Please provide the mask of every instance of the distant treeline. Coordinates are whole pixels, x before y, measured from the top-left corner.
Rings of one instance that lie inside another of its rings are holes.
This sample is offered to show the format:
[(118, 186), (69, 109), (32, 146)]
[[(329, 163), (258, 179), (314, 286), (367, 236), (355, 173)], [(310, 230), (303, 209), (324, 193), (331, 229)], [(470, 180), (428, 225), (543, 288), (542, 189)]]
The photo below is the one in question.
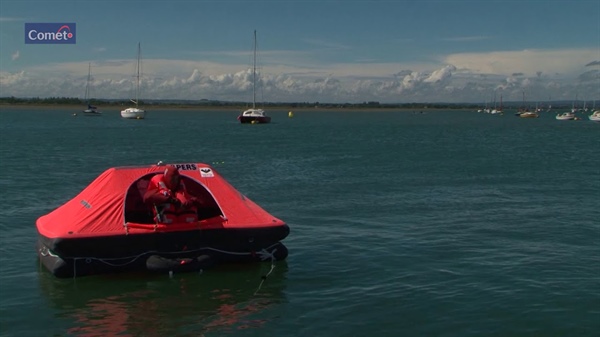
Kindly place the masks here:
[[(359, 103), (336, 103), (302, 102), (291, 103), (283, 102), (269, 102), (261, 103), (260, 106), (266, 108), (270, 107), (301, 108), (379, 108), (418, 109), (476, 109), (481, 108), (481, 104), (463, 103), (381, 103), (373, 101)], [(140, 101), (139, 103), (143, 105), (164, 106), (233, 107), (231, 108), (248, 106), (248, 102), (240, 102), (220, 101), (203, 99), (201, 100), (154, 100)], [(12, 97), (0, 97), (0, 104), (25, 105), (84, 105), (88, 103), (78, 98), (67, 97), (27, 98), (20, 98)], [(92, 99), (89, 103), (93, 105), (126, 105), (130, 104), (130, 100)], [(506, 102), (502, 107), (510, 109), (512, 108), (517, 109), (522, 107), (522, 102)], [(552, 108), (561, 108), (570, 107), (571, 103), (565, 102), (551, 102)]]

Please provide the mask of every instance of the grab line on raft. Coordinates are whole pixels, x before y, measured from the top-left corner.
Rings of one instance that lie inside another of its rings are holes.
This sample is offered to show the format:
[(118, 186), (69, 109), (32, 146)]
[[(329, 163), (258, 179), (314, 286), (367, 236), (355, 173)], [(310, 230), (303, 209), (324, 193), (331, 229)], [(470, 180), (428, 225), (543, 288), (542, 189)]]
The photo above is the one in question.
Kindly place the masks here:
[[(132, 263), (142, 256), (149, 254), (153, 254), (172, 255), (184, 253), (188, 254), (205, 250), (208, 250), (226, 254), (237, 255), (252, 255), (256, 254), (263, 261), (265, 261), (271, 257), (272, 265), (271, 269), (267, 275), (263, 276), (263, 281), (273, 271), (275, 258), (274, 253), (278, 250), (274, 248), (273, 252), (269, 252), (269, 249), (281, 243), (278, 242), (270, 246), (262, 249), (258, 252), (232, 252), (209, 247), (204, 247), (193, 250), (186, 251), (168, 252), (148, 251), (134, 256), (115, 258), (110, 258), (104, 259), (93, 257), (73, 257), (73, 277), (76, 278), (76, 266), (78, 260), (85, 260), (89, 263), (93, 260), (101, 262), (112, 267), (121, 267)], [(49, 248), (45, 247), (45, 252), (40, 249), (40, 254), (43, 256), (49, 256), (63, 258), (60, 256), (52, 253)], [(110, 263), (109, 261), (115, 260), (130, 259), (132, 260), (120, 264), (114, 263)]]

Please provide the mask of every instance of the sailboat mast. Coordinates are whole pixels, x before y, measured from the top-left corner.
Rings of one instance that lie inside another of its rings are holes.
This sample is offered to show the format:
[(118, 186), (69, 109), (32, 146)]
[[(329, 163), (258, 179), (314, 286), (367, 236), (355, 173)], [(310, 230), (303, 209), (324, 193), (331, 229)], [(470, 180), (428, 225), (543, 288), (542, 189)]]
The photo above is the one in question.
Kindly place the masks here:
[(502, 92), (500, 95), (500, 106), (499, 110), (502, 111), (503, 107), (502, 106)]
[(256, 30), (254, 30), (254, 43), (253, 62), (253, 109), (255, 108), (256, 96), (256, 55), (257, 45)]
[(139, 95), (140, 75), (140, 62), (141, 46), (139, 42), (138, 43), (137, 62), (137, 67), (136, 82), (136, 86), (135, 101), (136, 109), (138, 106)]
[(91, 63), (89, 63), (88, 72), (87, 82), (86, 86), (85, 97), (86, 103), (89, 103), (89, 87), (91, 79)]

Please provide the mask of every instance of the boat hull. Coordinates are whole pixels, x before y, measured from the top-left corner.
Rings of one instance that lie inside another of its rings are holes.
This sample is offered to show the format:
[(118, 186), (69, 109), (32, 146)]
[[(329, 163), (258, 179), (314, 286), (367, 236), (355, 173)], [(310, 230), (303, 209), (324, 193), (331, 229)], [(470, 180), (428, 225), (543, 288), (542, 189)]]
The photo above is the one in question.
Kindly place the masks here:
[(572, 113), (567, 113), (569, 112), (561, 114), (556, 115), (556, 120), (575, 120), (576, 118), (576, 116)]
[(122, 110), (121, 113), (121, 117), (127, 119), (144, 119), (145, 117), (145, 110), (134, 108), (127, 108), (129, 109)]
[(524, 112), (519, 115), (520, 118), (537, 118), (540, 116), (536, 113), (530, 112)]
[(270, 123), (271, 121), (271, 117), (269, 116), (254, 117), (252, 116), (239, 116), (238, 118), (241, 124), (261, 124)]
[(37, 253), (42, 265), (57, 277), (61, 278), (120, 272), (145, 271), (165, 271), (182, 272), (197, 271), (219, 263), (236, 263), (268, 261), (285, 259), (288, 253), (287, 249), (280, 241), (290, 233), (288, 225), (269, 228), (239, 229), (216, 229), (169, 232), (155, 232), (143, 234), (118, 235), (71, 239), (56, 238), (52, 239), (40, 235), (37, 244)]
[(93, 110), (84, 110), (82, 112), (84, 116), (102, 116), (102, 112), (97, 111)]

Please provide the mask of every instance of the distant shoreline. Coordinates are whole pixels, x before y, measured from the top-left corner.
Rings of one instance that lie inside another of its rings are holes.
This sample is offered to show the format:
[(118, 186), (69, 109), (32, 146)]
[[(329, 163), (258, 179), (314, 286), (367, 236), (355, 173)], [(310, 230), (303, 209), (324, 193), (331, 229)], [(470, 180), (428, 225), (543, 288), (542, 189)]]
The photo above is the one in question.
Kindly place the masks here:
[[(425, 111), (448, 110), (470, 110), (463, 108), (449, 108), (445, 109), (433, 108), (424, 108), (418, 109), (414, 108), (386, 107), (291, 107), (290, 106), (270, 106), (262, 108), (269, 112), (276, 112), (301, 111), (305, 112), (312, 111), (402, 111)], [(251, 107), (245, 106), (223, 106), (201, 105), (162, 104), (158, 105), (145, 105), (142, 107), (148, 111), (173, 110), (204, 111), (221, 111), (240, 112)], [(78, 112), (84, 109), (84, 106), (72, 104), (25, 104), (0, 104), (0, 111), (8, 109), (14, 110), (29, 109), (66, 110), (72, 112)], [(108, 104), (106, 105), (98, 105), (98, 110), (102, 112), (107, 111), (118, 112), (127, 107), (126, 105), (116, 104)]]
[[(0, 110), (8, 109), (32, 109), (30, 108), (38, 109), (61, 110), (77, 111), (85, 109), (85, 106), (81, 105), (67, 104), (0, 104)], [(147, 110), (221, 110), (226, 110), (237, 111), (243, 108), (230, 107), (208, 106), (180, 105), (145, 105), (140, 107)], [(113, 104), (108, 104), (106, 105), (97, 105), (99, 111), (120, 111), (128, 107), (127, 105)]]

